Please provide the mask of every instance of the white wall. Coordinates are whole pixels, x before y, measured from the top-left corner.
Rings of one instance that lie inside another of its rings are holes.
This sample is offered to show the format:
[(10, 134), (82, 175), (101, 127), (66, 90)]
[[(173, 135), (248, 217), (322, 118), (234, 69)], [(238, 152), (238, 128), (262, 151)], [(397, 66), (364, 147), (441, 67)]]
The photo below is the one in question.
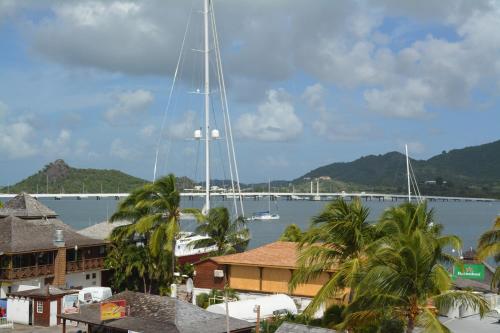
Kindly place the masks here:
[(49, 326), (57, 326), (57, 302), (58, 301), (54, 300), (50, 302), (50, 311)]
[(16, 323), (28, 325), (29, 323), (29, 304), (31, 300), (24, 298), (17, 298), (9, 297), (7, 301), (7, 319)]
[[(66, 287), (70, 288), (75, 287), (84, 287), (101, 286), (101, 271), (86, 271), (82, 272), (74, 273), (66, 275)], [(95, 274), (97, 278), (92, 278), (93, 274)], [(88, 274), (90, 278), (88, 281), (86, 278)]]

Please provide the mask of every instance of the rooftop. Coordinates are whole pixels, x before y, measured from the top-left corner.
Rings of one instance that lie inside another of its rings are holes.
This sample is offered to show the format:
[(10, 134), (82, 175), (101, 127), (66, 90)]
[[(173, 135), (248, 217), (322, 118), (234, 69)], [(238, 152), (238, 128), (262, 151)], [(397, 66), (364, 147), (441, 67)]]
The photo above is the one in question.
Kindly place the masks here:
[(110, 235), (113, 230), (118, 227), (123, 226), (130, 224), (130, 221), (118, 221), (111, 223), (107, 221), (104, 221), (80, 230), (77, 232), (80, 234), (91, 238), (104, 240), (109, 238)]
[(36, 219), (40, 219), (50, 217), (57, 217), (57, 214), (52, 210), (38, 201), (38, 200), (28, 194), (23, 192), (5, 203), (4, 207), (0, 209), (0, 217), (5, 217), (11, 215), (22, 218)]
[(279, 333), (336, 333), (337, 331), (325, 328), (309, 326), (307, 325), (292, 323), (288, 322), (285, 322), (274, 332)]
[(7, 253), (13, 253), (26, 252), (57, 249), (53, 242), (56, 229), (61, 229), (64, 235), (65, 247), (72, 248), (76, 245), (81, 246), (88, 246), (104, 244), (104, 241), (90, 238), (79, 234), (63, 223), (59, 220), (55, 223), (51, 221), (47, 223), (38, 223), (40, 221), (26, 220), (13, 216), (0, 218), (0, 252)]
[[(109, 300), (125, 300), (130, 308), (130, 313), (128, 317), (104, 322), (100, 321), (100, 304), (93, 304), (81, 306), (80, 313), (74, 314), (64, 314), (59, 317), (71, 320), (127, 330), (138, 331), (145, 333), (168, 332), (193, 333), (197, 332), (216, 333), (226, 332), (226, 317), (222, 315), (211, 313), (189, 303), (173, 298), (165, 296), (149, 295), (130, 291), (126, 291), (115, 295)], [(233, 318), (230, 318), (230, 328), (232, 332), (236, 332), (254, 327), (251, 323)]]
[(229, 264), (249, 266), (270, 267), (274, 267), (294, 269), (298, 267), (297, 262), (299, 252), (298, 247), (298, 243), (292, 242), (277, 241), (245, 252), (234, 254), (209, 258), (219, 264)]
[(78, 290), (66, 289), (62, 289), (49, 285), (44, 286), (46, 287), (41, 288), (26, 290), (22, 291), (12, 292), (8, 294), (9, 296), (26, 297), (42, 297), (57, 296), (61, 295), (62, 296), (70, 294), (78, 293)]

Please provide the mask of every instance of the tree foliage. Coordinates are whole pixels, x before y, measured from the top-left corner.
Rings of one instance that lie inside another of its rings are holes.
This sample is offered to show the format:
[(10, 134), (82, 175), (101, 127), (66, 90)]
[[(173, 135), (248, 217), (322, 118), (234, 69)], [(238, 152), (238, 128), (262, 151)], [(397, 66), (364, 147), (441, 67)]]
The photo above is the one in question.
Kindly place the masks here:
[(322, 213), (313, 219), (312, 226), (301, 243), (300, 266), (295, 272), (290, 283), (291, 290), (298, 284), (314, 279), (323, 271), (336, 267), (328, 282), (324, 284), (307, 309), (307, 313), (312, 313), (318, 308), (336, 296), (342, 288), (350, 288), (349, 303), (342, 313), (342, 322), (334, 327), (338, 329), (348, 329), (354, 332), (371, 332), (392, 331), (399, 332), (403, 326), (407, 332), (412, 332), (418, 325), (426, 332), (450, 332), (436, 317), (439, 311), (446, 312), (452, 307), (460, 305), (475, 309), (483, 316), (489, 308), (483, 297), (468, 291), (452, 290), (451, 277), (446, 268), (459, 263), (457, 258), (446, 253), (445, 247), (458, 248), (462, 245), (460, 239), (455, 236), (440, 235), (443, 227), (435, 222), (433, 211), (427, 209), (426, 203), (420, 204), (407, 203), (389, 209), (384, 212), (377, 223), (372, 225), (367, 222), (368, 211), (358, 200), (348, 203), (340, 199), (328, 205)]
[(248, 244), (250, 238), (249, 231), (246, 227), (245, 218), (239, 217), (234, 220), (231, 219), (228, 209), (224, 207), (216, 207), (210, 209), (207, 216), (204, 216), (200, 214), (197, 215), (199, 224), (196, 229), (196, 233), (207, 236), (210, 238), (200, 240), (193, 242), (195, 246), (210, 246), (215, 244), (218, 247), (214, 254), (217, 255), (221, 255), (244, 251)]
[[(484, 259), (488, 257), (492, 257), (498, 265), (500, 262), (500, 216), (498, 216), (495, 221), (493, 226), (491, 230), (489, 230), (482, 234), (478, 242), (478, 256), (480, 259)], [(491, 283), (492, 288), (496, 288), (500, 289), (500, 266), (497, 265), (495, 273)]]

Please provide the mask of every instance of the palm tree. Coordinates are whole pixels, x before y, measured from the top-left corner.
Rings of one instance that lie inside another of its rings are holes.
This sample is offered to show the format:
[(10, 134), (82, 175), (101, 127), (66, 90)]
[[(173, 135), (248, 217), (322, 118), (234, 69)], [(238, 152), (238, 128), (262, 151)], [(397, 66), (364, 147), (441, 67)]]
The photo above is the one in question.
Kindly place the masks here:
[[(173, 173), (159, 179), (153, 183), (149, 183), (131, 192), (125, 200), (121, 202), (116, 213), (111, 216), (110, 221), (129, 220), (132, 224), (127, 229), (129, 234), (143, 235), (145, 242), (149, 248), (153, 257), (157, 258), (157, 265), (159, 265), (159, 259), (167, 253), (171, 258), (171, 263), (169, 266), (169, 276), (172, 277), (175, 270), (175, 243), (179, 233), (180, 229), (179, 223), (181, 211), (180, 206), (180, 195), (176, 188), (176, 180)], [(190, 209), (185, 211), (191, 213), (198, 214), (198, 210)]]
[[(500, 263), (500, 216), (497, 216), (496, 220), (491, 230), (485, 232), (480, 238), (478, 244), (478, 257), (481, 261), (488, 257), (492, 256), (497, 264)], [(500, 288), (500, 266), (497, 266), (496, 270), (491, 283), (492, 288)]]
[(244, 218), (239, 217), (232, 221), (231, 220), (228, 209), (224, 207), (217, 207), (209, 210), (208, 215), (206, 216), (198, 215), (198, 217), (200, 224), (196, 229), (196, 233), (209, 236), (209, 239), (204, 239), (193, 242), (194, 246), (209, 246), (215, 244), (217, 247), (217, 251), (213, 254), (217, 255), (221, 255), (233, 253), (244, 250), (248, 244), (249, 238), (249, 231), (245, 226), (246, 224)]
[[(338, 295), (346, 287), (352, 290), (359, 271), (365, 264), (367, 256), (367, 251), (374, 237), (374, 228), (368, 222), (369, 209), (363, 206), (358, 198), (349, 203), (340, 198), (327, 205), (321, 214), (313, 218), (311, 227), (304, 235), (299, 245), (300, 251), (298, 262), (299, 267), (294, 273), (289, 285), (290, 292), (294, 290), (299, 284), (305, 283), (318, 277), (324, 272), (336, 268), (328, 282), (319, 290), (306, 310), (307, 314), (313, 314), (319, 307)], [(353, 292), (348, 297), (353, 298)]]
[(286, 227), (279, 239), (281, 241), (296, 242), (300, 242), (302, 239), (304, 234), (303, 233), (301, 229), (295, 224), (291, 224)]
[(489, 309), (485, 299), (469, 291), (450, 290), (452, 286), (451, 276), (443, 264), (453, 264), (457, 262), (457, 258), (443, 253), (446, 246), (460, 247), (460, 240), (455, 236), (440, 236), (441, 226), (434, 223), (432, 211), (427, 210), (426, 204), (406, 204), (390, 209), (383, 214), (378, 226), (383, 233), (383, 237), (375, 242), (376, 246), (370, 254), (356, 287), (355, 298), (346, 310), (347, 316), (340, 328), (357, 327), (376, 322), (387, 315), (404, 320), (406, 324), (406, 332), (411, 333), (417, 325), (424, 327), (426, 332), (450, 332), (437, 318), (437, 311), (446, 312), (456, 305), (464, 305), (479, 310), (481, 316)]

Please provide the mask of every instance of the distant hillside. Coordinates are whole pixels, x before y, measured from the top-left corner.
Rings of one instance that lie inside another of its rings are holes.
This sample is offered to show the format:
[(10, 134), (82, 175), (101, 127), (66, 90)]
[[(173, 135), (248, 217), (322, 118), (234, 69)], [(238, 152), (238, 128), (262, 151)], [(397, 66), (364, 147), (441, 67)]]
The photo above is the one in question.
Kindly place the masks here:
[[(500, 140), (487, 144), (444, 152), (427, 160), (411, 160), (412, 165), (423, 194), (455, 195), (500, 197)], [(398, 152), (392, 152), (382, 155), (371, 155), (363, 157), (351, 162), (335, 163), (320, 167), (311, 171), (294, 181), (295, 185), (308, 183), (310, 179), (315, 179), (321, 177), (326, 178), (330, 177), (332, 182), (342, 182), (344, 189), (354, 189), (403, 192), (405, 188), (406, 171), (405, 156)], [(324, 181), (323, 188), (328, 185), (329, 181)]]
[[(117, 170), (85, 169), (74, 168), (69, 166), (62, 160), (56, 160), (46, 166), (35, 174), (30, 176), (14, 185), (9, 187), (0, 188), (0, 192), (18, 193), (23, 191), (31, 193), (46, 193), (48, 188), (48, 193), (102, 193), (108, 193), (127, 192), (148, 182), (148, 181), (129, 175)], [(192, 187), (192, 181), (184, 177), (178, 179), (178, 184), (181, 188)]]

